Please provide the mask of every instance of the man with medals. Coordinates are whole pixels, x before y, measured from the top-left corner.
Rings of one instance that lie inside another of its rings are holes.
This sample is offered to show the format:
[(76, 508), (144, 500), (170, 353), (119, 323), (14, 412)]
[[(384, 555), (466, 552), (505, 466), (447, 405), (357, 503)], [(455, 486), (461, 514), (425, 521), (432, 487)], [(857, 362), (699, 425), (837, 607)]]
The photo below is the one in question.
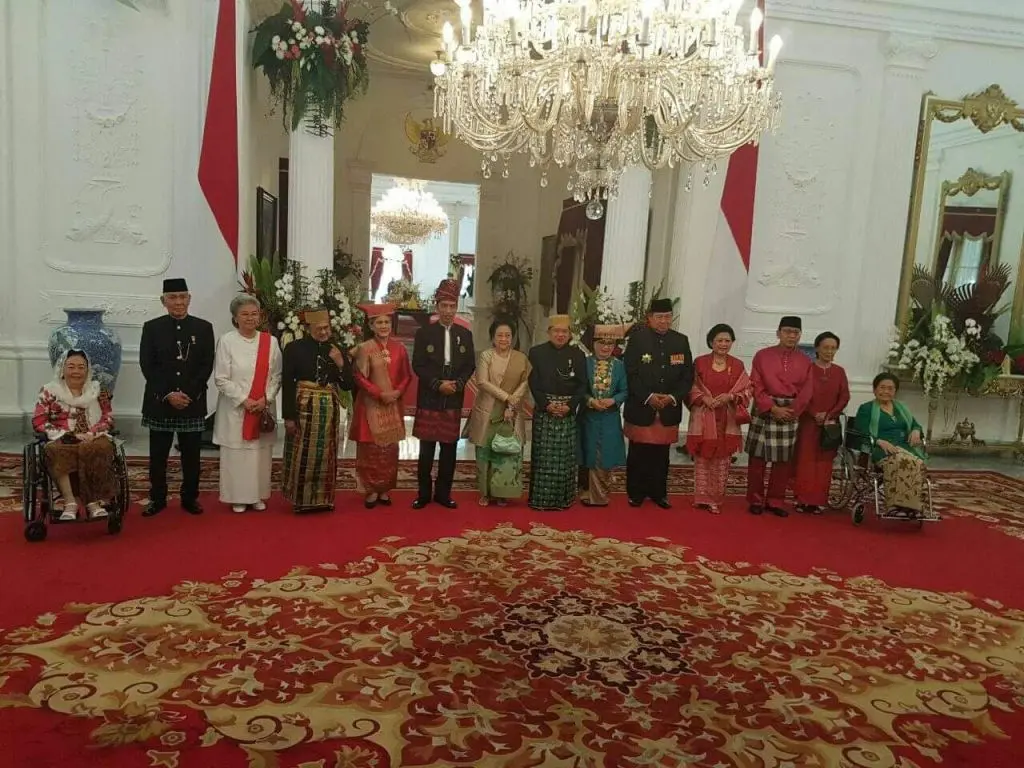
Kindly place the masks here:
[[(461, 284), (451, 279), (441, 280), (435, 296), (438, 321), (419, 329), (416, 334), (411, 367), (419, 379), (413, 435), (420, 440), (418, 467), (418, 494), (413, 504), (413, 509), (421, 509), (433, 500), (447, 508), (456, 508), (456, 503), (450, 498), (456, 463), (456, 448), (459, 437), (465, 388), (475, 370), (476, 360), (471, 332), (454, 324)], [(440, 455), (436, 485), (431, 480), (435, 449), (440, 442)]]
[[(797, 348), (803, 331), (801, 317), (787, 316), (781, 319), (777, 334), (780, 344), (756, 352), (751, 365), (751, 379), (754, 396), (754, 410), (748, 430), (745, 447), (748, 454), (748, 480), (747, 497), (750, 514), (760, 515), (766, 510), (779, 517), (787, 517), (789, 513), (785, 505), (785, 497), (793, 472), (793, 459), (800, 417), (811, 401), (814, 389), (811, 359)], [(765, 489), (765, 468), (769, 461), (772, 465), (766, 496)]]
[(188, 314), (191, 297), (185, 280), (181, 278), (164, 279), (161, 301), (168, 313), (164, 316), (147, 321), (143, 327), (139, 352), (140, 366), (146, 382), (142, 412), (142, 426), (150, 430), (149, 454), (150, 499), (142, 516), (151, 517), (165, 509), (167, 504), (167, 461), (176, 434), (181, 459), (182, 483), (180, 490), (181, 506), (188, 513), (198, 515), (204, 511), (198, 500), (199, 488), (201, 443), (207, 412), (206, 391), (214, 366), (215, 342), (212, 324)]
[(341, 407), (339, 396), (341, 390), (351, 391), (353, 386), (351, 366), (340, 347), (330, 341), (331, 331), (330, 313), (325, 310), (304, 312), (304, 320), (308, 327), (308, 335), (289, 343), (283, 351), (282, 372), (282, 413), (286, 430), (284, 453), (283, 494), (297, 512), (333, 510), (335, 501)]
[(529, 377), (529, 385), (536, 405), (533, 417), (530, 474), (529, 507), (540, 510), (561, 510), (569, 508), (576, 500), (579, 460), (577, 413), (587, 394), (587, 367), (585, 353), (577, 346), (569, 344), (571, 337), (570, 316), (553, 314), (548, 321), (548, 342), (533, 347), (528, 356), (532, 367)]
[(670, 448), (677, 440), (683, 405), (693, 385), (695, 369), (687, 336), (671, 329), (673, 318), (673, 303), (671, 299), (656, 299), (650, 304), (646, 327), (634, 329), (630, 335), (624, 356), (629, 392), (624, 409), (625, 435), (629, 440), (626, 475), (628, 503), (637, 508), (647, 498), (663, 509), (670, 508), (667, 487)]

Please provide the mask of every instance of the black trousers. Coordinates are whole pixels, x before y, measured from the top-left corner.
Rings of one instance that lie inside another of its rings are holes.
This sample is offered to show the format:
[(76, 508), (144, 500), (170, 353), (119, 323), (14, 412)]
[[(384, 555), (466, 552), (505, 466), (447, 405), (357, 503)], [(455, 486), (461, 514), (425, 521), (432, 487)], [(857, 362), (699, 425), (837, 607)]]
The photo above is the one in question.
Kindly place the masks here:
[(150, 500), (159, 504), (167, 503), (167, 462), (174, 439), (177, 434), (183, 478), (180, 493), (182, 503), (195, 502), (199, 493), (201, 448), (203, 432), (174, 432), (150, 430), (150, 439), (149, 473), (151, 486)]
[(448, 501), (451, 497), (451, 492), (456, 464), (456, 455), (457, 443), (440, 443), (440, 454), (436, 487), (432, 480), (432, 470), (437, 442), (421, 440), (417, 471), (418, 481), (418, 498), (425, 501), (432, 498), (442, 501)]
[(628, 449), (626, 475), (627, 497), (632, 500), (641, 501), (645, 499), (659, 500), (667, 498), (667, 477), (669, 469), (671, 446), (639, 443), (630, 441)]

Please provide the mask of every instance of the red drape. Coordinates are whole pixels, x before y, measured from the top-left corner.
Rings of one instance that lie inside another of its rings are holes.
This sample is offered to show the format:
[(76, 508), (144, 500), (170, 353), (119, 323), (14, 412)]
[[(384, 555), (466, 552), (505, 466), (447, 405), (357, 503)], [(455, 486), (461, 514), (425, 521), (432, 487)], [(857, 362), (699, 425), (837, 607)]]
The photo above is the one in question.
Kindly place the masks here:
[(383, 248), (379, 247), (375, 247), (371, 250), (370, 273), (371, 294), (370, 299), (374, 301), (380, 286), (384, 264), (383, 255)]
[(403, 253), (403, 277), (411, 283), (413, 280), (413, 251), (410, 249), (406, 249)]
[(239, 240), (239, 177), (237, 94), (236, 67), (235, 0), (220, 0), (213, 53), (211, 74), (198, 172), (199, 184), (220, 230), (237, 264)]

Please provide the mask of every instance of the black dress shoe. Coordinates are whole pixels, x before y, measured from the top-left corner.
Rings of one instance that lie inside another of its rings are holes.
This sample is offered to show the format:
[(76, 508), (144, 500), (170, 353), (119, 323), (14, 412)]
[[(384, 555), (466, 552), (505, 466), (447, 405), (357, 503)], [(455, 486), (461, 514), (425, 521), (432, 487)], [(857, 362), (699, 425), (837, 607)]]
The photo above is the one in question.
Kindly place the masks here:
[(201, 504), (196, 500), (186, 502), (182, 502), (182, 508), (188, 513), (192, 515), (199, 515), (203, 514), (204, 510)]
[(759, 504), (749, 504), (749, 512), (754, 515), (762, 515), (764, 511), (763, 505)]
[(429, 499), (418, 498), (413, 501), (412, 506), (413, 510), (419, 510), (424, 508), (430, 503)]
[(640, 507), (642, 503), (642, 500), (638, 500), (629, 498), (628, 503), (630, 507)]
[(434, 499), (435, 502), (443, 507), (450, 509), (456, 509), (458, 505), (455, 501), (449, 498), (445, 500), (439, 499)]
[(671, 509), (671, 504), (666, 497), (659, 499), (655, 499), (653, 500), (656, 505), (657, 506), (662, 509)]
[(166, 502), (150, 501), (142, 513), (142, 517), (151, 517), (157, 515), (166, 508)]
[(392, 499), (389, 497), (379, 497), (376, 503), (382, 506), (388, 507), (392, 506)]
[(364, 507), (367, 509), (372, 509), (376, 507), (380, 499), (369, 500), (371, 499), (364, 499)]
[(789, 512), (785, 509), (781, 507), (774, 506), (768, 505), (767, 509), (770, 513), (780, 518), (784, 518), (789, 516)]

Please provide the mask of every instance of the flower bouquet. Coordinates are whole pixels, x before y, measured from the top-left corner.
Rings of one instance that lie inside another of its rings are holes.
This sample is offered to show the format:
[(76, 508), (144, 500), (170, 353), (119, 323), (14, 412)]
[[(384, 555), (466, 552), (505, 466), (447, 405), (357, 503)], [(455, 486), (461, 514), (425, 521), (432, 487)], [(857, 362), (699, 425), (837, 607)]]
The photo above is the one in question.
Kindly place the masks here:
[(964, 334), (957, 334), (954, 330), (950, 318), (941, 314), (935, 316), (924, 338), (911, 338), (904, 341), (894, 341), (890, 347), (889, 362), (895, 368), (906, 371), (920, 384), (928, 397), (940, 397), (949, 387), (951, 382), (959, 377), (965, 377), (981, 360), (970, 348), (980, 330), (976, 323), (970, 326)]
[(345, 101), (368, 90), (369, 77), (365, 49), (371, 23), (386, 15), (397, 13), (389, 1), (379, 6), (374, 18), (358, 18), (348, 16), (352, 3), (333, 0), (321, 0), (318, 11), (306, 10), (302, 0), (288, 0), (279, 11), (256, 24), (252, 55), (254, 68), (263, 70), (269, 81), (272, 98), (281, 109), (286, 127), (296, 131), (303, 119), (308, 119), (309, 129), (317, 135), (327, 135), (341, 124)]
[(403, 278), (389, 282), (385, 299), (385, 303), (393, 304), (399, 309), (410, 311), (425, 311), (427, 307), (422, 299), (419, 285)]

